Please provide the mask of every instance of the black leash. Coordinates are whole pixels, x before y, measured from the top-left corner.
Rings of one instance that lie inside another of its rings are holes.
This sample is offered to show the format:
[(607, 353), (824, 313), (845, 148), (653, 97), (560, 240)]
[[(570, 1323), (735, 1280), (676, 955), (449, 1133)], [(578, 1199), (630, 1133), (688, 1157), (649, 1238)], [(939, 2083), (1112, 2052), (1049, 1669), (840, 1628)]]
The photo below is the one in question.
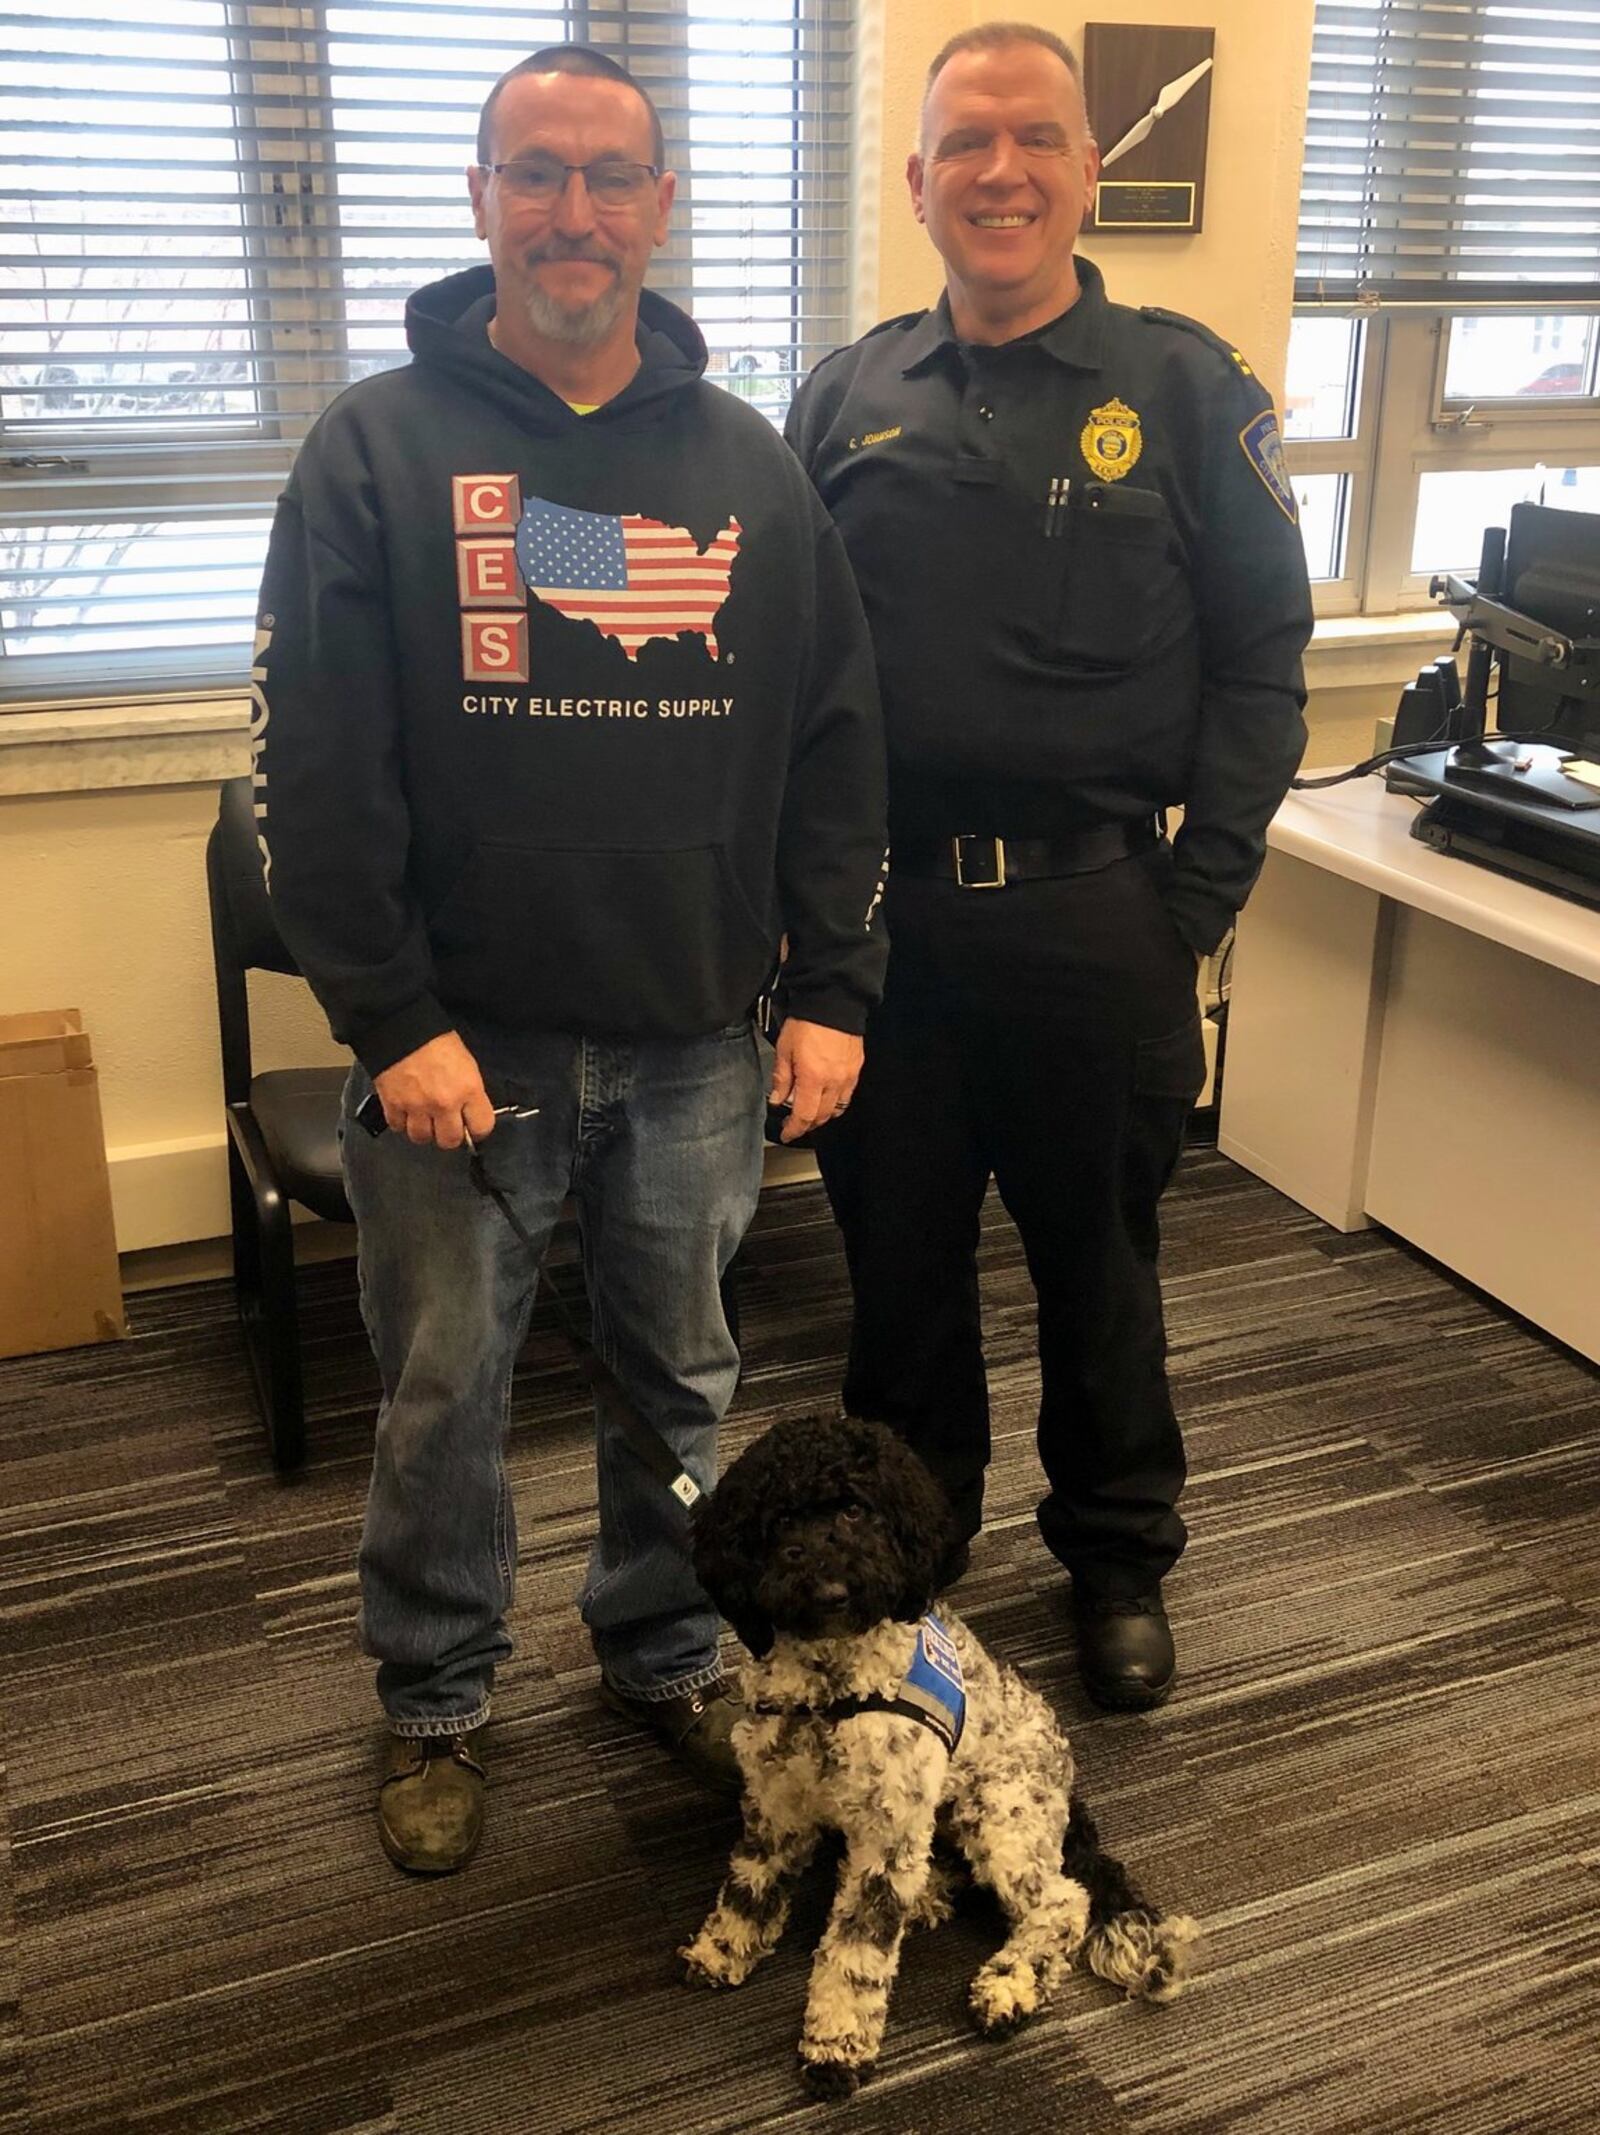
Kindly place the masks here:
[[(495, 1202), (534, 1262), (537, 1281), (550, 1297), (563, 1330), (573, 1350), (578, 1370), (590, 1387), (597, 1404), (608, 1406), (634, 1453), (680, 1503), (690, 1509), (705, 1494), (681, 1464), (664, 1438), (636, 1411), (620, 1381), (578, 1327), (531, 1234), (515, 1212), (505, 1191), (489, 1179), (480, 1150), (464, 1127), (470, 1175), (476, 1190)], [(374, 1090), (356, 1110), (357, 1121), (374, 1139), (388, 1131), (381, 1100)], [(505, 1106), (495, 1108), (498, 1113), (527, 1118), (536, 1110)]]
[(516, 1213), (507, 1194), (489, 1178), (479, 1148), (468, 1132), (469, 1173), (476, 1188), (495, 1202), (534, 1262), (540, 1282), (551, 1298), (558, 1319), (574, 1351), (577, 1368), (590, 1387), (598, 1404), (607, 1402), (634, 1453), (686, 1508), (698, 1502), (704, 1493), (680, 1463), (665, 1439), (638, 1413), (615, 1374), (578, 1327), (531, 1234)]

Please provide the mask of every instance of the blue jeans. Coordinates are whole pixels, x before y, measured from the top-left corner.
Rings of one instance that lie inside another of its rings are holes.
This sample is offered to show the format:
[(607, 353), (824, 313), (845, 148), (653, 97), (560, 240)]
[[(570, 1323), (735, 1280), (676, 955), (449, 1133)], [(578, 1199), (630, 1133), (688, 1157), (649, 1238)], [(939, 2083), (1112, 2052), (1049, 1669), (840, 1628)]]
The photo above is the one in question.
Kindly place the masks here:
[[(345, 1090), (344, 1173), (359, 1229), (361, 1305), (384, 1385), (360, 1560), (362, 1649), (378, 1660), (377, 1691), (393, 1731), (409, 1737), (463, 1733), (487, 1717), (494, 1667), (512, 1651), (506, 1624), (516, 1570), (515, 1518), (503, 1458), (513, 1368), (534, 1299), (536, 1266), (499, 1207), (469, 1179), (468, 1156), (387, 1133), (373, 1140), (352, 1118), (372, 1084), (357, 1066)], [(701, 1039), (624, 1042), (464, 1028), (493, 1103), (538, 1106), (536, 1118), (501, 1120), (483, 1146), (484, 1167), (542, 1251), (568, 1193), (576, 1202), (595, 1346), (639, 1410), (704, 1490), (716, 1483), (716, 1428), (734, 1392), (739, 1360), (718, 1287), (754, 1212), (762, 1170), (764, 1043), (746, 1023)], [(597, 1412), (598, 1535), (578, 1599), (605, 1677), (628, 1694), (657, 1699), (716, 1678), (718, 1617), (691, 1572), (685, 1509), (640, 1462), (601, 1403)]]

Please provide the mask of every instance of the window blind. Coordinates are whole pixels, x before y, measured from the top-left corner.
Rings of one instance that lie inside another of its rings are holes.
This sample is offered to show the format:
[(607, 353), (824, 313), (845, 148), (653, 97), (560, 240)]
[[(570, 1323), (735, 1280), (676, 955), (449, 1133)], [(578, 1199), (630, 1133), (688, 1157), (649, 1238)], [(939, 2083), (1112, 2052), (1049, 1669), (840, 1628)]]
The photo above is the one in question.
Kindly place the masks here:
[(1542, 0), (1539, 5), (1499, 4), (1499, 0), (1317, 0), (1298, 244), (1296, 301), (1346, 305), (1358, 299), (1472, 309), (1499, 302), (1592, 303), (1600, 299), (1600, 4), (1595, 0)]
[(847, 334), (853, 0), (612, 0), (542, 13), (522, 0), (358, 0), (293, 7), (245, 0), (36, 0), (0, 15), (0, 687), (6, 700), (242, 678), (272, 507), (308, 425), (344, 385), (405, 359), (403, 301), (416, 286), (487, 258), (473, 235), (465, 182), (481, 101), (498, 74), (534, 49), (571, 38), (600, 47), (627, 66), (657, 102), (679, 188), (672, 238), (653, 265), (650, 285), (693, 312), (711, 348), (711, 376), (780, 421), (798, 378)]

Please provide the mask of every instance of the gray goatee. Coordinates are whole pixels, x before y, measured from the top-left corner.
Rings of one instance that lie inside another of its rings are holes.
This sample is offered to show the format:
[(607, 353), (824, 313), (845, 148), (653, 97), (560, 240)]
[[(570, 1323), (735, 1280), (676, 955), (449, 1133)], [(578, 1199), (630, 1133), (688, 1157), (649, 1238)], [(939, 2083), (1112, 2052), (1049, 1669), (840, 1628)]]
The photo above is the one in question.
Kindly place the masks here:
[(570, 306), (561, 303), (537, 286), (530, 287), (525, 294), (525, 313), (535, 332), (546, 339), (577, 347), (594, 346), (606, 339), (615, 325), (626, 303), (626, 294), (618, 278), (604, 293), (586, 305)]

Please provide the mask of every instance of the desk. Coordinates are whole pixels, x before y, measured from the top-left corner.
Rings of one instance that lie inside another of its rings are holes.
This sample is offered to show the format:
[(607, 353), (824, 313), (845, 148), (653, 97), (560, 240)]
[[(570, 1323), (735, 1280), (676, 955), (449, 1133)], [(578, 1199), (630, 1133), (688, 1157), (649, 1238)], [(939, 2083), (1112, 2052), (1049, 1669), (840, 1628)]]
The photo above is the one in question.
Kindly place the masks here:
[(1600, 1362), (1600, 913), (1427, 848), (1408, 835), (1418, 805), (1370, 777), (1320, 792), (1289, 795), (1270, 829), (1264, 874), (1238, 926), (1218, 1141), (1224, 1153), (1342, 1231), (1379, 1222), (1589, 1358)]

